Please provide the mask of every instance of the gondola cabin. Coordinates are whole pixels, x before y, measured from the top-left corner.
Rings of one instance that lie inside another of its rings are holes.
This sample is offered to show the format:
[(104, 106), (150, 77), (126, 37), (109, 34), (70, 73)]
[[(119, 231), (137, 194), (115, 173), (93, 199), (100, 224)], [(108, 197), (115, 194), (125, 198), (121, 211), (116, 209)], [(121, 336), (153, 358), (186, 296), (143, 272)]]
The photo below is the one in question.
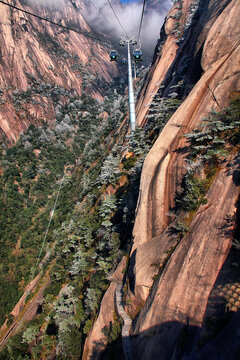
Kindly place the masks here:
[(136, 62), (142, 61), (142, 51), (138, 49), (139, 50), (134, 50), (133, 53), (133, 60)]
[(109, 55), (110, 59), (110, 61), (117, 61), (119, 57), (118, 52), (116, 50), (112, 50)]
[(122, 58), (122, 64), (125, 65), (127, 64), (127, 59), (126, 58)]
[(122, 40), (120, 40), (119, 44), (120, 46), (124, 46), (124, 41)]

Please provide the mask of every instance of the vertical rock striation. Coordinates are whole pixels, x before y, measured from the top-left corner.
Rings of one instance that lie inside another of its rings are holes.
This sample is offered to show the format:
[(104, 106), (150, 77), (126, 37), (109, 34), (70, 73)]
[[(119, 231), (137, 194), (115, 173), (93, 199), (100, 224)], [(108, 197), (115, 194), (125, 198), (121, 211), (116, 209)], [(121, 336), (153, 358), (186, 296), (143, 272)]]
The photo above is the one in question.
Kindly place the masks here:
[[(134, 286), (130, 295), (133, 304), (146, 303), (135, 320), (132, 333), (135, 337), (136, 350), (139, 359), (179, 359), (190, 353), (198, 341), (210, 293), (215, 283), (230, 250), (233, 233), (222, 230), (227, 226), (227, 219), (234, 219), (236, 215), (236, 204), (239, 194), (239, 181), (235, 181), (234, 174), (239, 173), (239, 162), (229, 165), (231, 171), (224, 167), (211, 186), (207, 195), (207, 205), (202, 205), (192, 220), (189, 232), (181, 241), (171, 256), (159, 280), (155, 282), (149, 296), (139, 274), (144, 272), (143, 266), (148, 269), (145, 254), (140, 251), (142, 247), (148, 248), (148, 242), (152, 253), (157, 253), (160, 259), (163, 255), (164, 247), (158, 245), (166, 241), (166, 230), (169, 222), (168, 211), (173, 206), (177, 188), (183, 176), (184, 152), (180, 150), (186, 146), (186, 141), (183, 135), (190, 132), (200, 124), (201, 120), (212, 108), (218, 111), (228, 105), (232, 94), (240, 91), (240, 80), (239, 76), (240, 64), (239, 50), (240, 46), (239, 37), (240, 31), (238, 19), (240, 10), (237, 0), (217, 2), (209, 1), (201, 11), (208, 15), (201, 30), (195, 40), (202, 49), (200, 60), (202, 74), (194, 87), (164, 128), (147, 157), (143, 167), (140, 188), (141, 197), (134, 228), (134, 242), (130, 264), (133, 270), (131, 276), (134, 280)], [(143, 90), (146, 95), (146, 89), (156, 90), (156, 81), (161, 81), (163, 95), (169, 93), (169, 86), (173, 81), (169, 74), (178, 71), (179, 51), (167, 73), (161, 65), (164, 61), (164, 51), (156, 61), (150, 75), (150, 81)], [(147, 110), (144, 106), (145, 97), (139, 108), (139, 123), (144, 123), (144, 117)], [(183, 50), (187, 38), (187, 33), (178, 51)], [(220, 359), (227, 359), (229, 354), (226, 350)], [(155, 248), (152, 248), (153, 239), (159, 239), (155, 243)], [(233, 344), (235, 351), (240, 342)], [(182, 58), (188, 54), (181, 52)], [(230, 228), (234, 229), (234, 220)]]
[[(164, 97), (175, 97), (174, 90), (184, 100), (182, 104), (166, 124), (148, 155), (143, 165), (138, 204), (133, 234), (134, 239), (127, 276), (128, 291), (127, 298), (130, 302), (129, 311), (135, 317), (132, 330), (134, 349), (137, 359), (201, 359), (209, 353), (211, 359), (235, 359), (239, 342), (237, 335), (237, 314), (234, 315), (224, 331), (216, 336), (206, 327), (207, 318), (218, 301), (225, 301), (221, 292), (213, 296), (220, 287), (234, 286), (238, 290), (238, 282), (229, 276), (229, 259), (234, 230), (236, 225), (237, 202), (239, 194), (239, 162), (238, 158), (223, 166), (211, 185), (206, 196), (207, 204), (201, 205), (191, 221), (188, 234), (179, 242), (170, 232), (169, 211), (174, 205), (176, 194), (183, 178), (187, 144), (184, 135), (196, 128), (211, 109), (219, 110), (228, 105), (233, 94), (239, 94), (240, 90), (239, 24), (240, 10), (238, 0), (204, 1), (176, 0), (165, 21), (150, 70), (139, 97), (137, 107), (137, 121), (142, 127), (147, 121), (146, 114), (156, 93)], [(217, 341), (224, 345), (216, 349)], [(230, 335), (231, 325), (234, 333)], [(156, 277), (159, 268), (161, 272)]]
[[(38, 124), (43, 120), (49, 121), (54, 119), (54, 105), (58, 99), (65, 103), (69, 96), (81, 95), (83, 91), (97, 98), (102, 98), (102, 85), (109, 83), (116, 74), (116, 67), (109, 64), (107, 44), (96, 41), (86, 36), (61, 28), (0, 3), (0, 119), (0, 131), (11, 140), (15, 141), (21, 131), (25, 130), (31, 123)], [(83, 8), (83, 1), (75, 1), (65, 0), (65, 7), (53, 8), (42, 7), (18, 0), (14, 3), (18, 7), (66, 26), (80, 31), (92, 37), (92, 32), (82, 14)]]

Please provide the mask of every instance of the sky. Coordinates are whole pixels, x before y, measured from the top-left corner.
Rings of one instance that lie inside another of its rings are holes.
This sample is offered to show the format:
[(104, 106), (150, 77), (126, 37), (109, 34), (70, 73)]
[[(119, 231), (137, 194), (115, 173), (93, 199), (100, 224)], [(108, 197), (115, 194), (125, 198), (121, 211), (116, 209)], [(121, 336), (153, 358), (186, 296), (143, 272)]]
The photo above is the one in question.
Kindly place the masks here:
[[(143, 0), (121, 0), (124, 6), (117, 0), (111, 0), (111, 3), (118, 17), (122, 26), (120, 26), (107, 0), (97, 0), (99, 1), (90, 2), (87, 11), (84, 15), (92, 26), (97, 30), (108, 34), (118, 42), (122, 35), (126, 35), (121, 28), (123, 27), (126, 33), (131, 36), (132, 35), (137, 38), (139, 30), (140, 21), (142, 12)], [(161, 0), (161, 12), (148, 7), (148, 1), (146, 4), (142, 27), (140, 37), (140, 45), (142, 49), (148, 57), (152, 57), (155, 46), (160, 34), (160, 30), (167, 12), (172, 5), (170, 0)]]
[[(87, 10), (84, 14), (84, 16), (92, 27), (98, 31), (104, 33), (109, 34), (110, 38), (115, 40), (115, 42), (119, 42), (121, 35), (127, 36), (126, 35), (138, 37), (139, 28), (143, 4), (143, 0), (110, 0), (111, 3), (115, 11), (122, 26), (120, 26), (107, 0), (84, 0), (87, 5)], [(159, 0), (159, 10), (153, 9), (148, 5), (152, 2), (146, 1), (146, 4), (140, 36), (139, 47), (143, 50), (144, 54), (147, 58), (152, 58), (155, 47), (160, 34), (160, 30), (167, 12), (172, 5), (171, 0)], [(63, 8), (66, 4), (68, 0), (28, 0), (37, 4), (49, 7), (50, 8)], [(121, 29), (124, 28), (125, 32)]]
[(132, 2), (136, 2), (140, 0), (121, 0), (121, 3), (124, 4), (131, 3)]

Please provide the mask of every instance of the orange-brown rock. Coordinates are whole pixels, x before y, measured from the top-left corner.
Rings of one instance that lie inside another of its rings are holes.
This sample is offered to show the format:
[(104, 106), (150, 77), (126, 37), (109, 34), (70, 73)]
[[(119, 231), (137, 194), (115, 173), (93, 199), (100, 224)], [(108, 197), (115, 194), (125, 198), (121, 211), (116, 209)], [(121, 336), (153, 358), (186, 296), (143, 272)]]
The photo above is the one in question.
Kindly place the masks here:
[[(134, 329), (133, 334), (140, 334), (141, 340), (138, 345), (142, 344), (138, 349), (141, 359), (156, 359), (156, 354), (161, 348), (162, 358), (170, 358), (179, 335), (179, 329), (186, 325), (197, 328), (201, 327), (209, 296), (221, 268), (230, 250), (232, 237), (231, 229), (233, 225), (229, 225), (228, 219), (234, 219), (236, 211), (236, 202), (239, 192), (238, 187), (234, 184), (232, 176), (225, 167), (219, 174), (207, 194), (208, 203), (200, 207), (192, 222), (188, 235), (183, 238), (171, 257), (159, 281), (155, 285), (144, 307), (141, 311)], [(166, 348), (164, 344), (167, 338), (171, 345)], [(163, 324), (169, 323), (165, 331)], [(148, 338), (151, 333), (151, 342)]]
[[(37, 94), (29, 75), (38, 80), (40, 85), (46, 83), (65, 88), (75, 94), (81, 95), (84, 81), (84, 92), (102, 100), (101, 90), (95, 85), (96, 76), (109, 83), (116, 72), (116, 67), (108, 62), (108, 50), (105, 45), (72, 31), (65, 30), (0, 3), (0, 115), (0, 130), (11, 140), (16, 141), (19, 133), (27, 128), (32, 123), (37, 124), (43, 119), (48, 121), (54, 119), (54, 109), (52, 101), (45, 93)], [(81, 1), (77, 0), (74, 7), (70, 0), (65, 7), (53, 10), (39, 6), (22, 5), (19, 0), (14, 3), (18, 8), (23, 8), (55, 22), (59, 22), (63, 25), (72, 27), (91, 34), (91, 30), (82, 15), (83, 5)], [(14, 104), (14, 92), (26, 91), (32, 86), (31, 101), (24, 102), (24, 111), (20, 109), (16, 111)], [(67, 98), (63, 96), (62, 100), (66, 102)], [(93, 56), (94, 52), (99, 56)]]
[(134, 157), (134, 152), (128, 152), (125, 157), (127, 158), (125, 159), (128, 159)]
[[(189, 338), (202, 327), (204, 317), (210, 293), (230, 250), (233, 232), (223, 230), (228, 226), (227, 219), (233, 219), (236, 214), (236, 204), (239, 194), (239, 183), (234, 180), (233, 172), (238, 172), (239, 162), (234, 165), (229, 173), (226, 168), (222, 169), (212, 185), (207, 195), (208, 203), (200, 207), (192, 222), (188, 235), (184, 237), (170, 258), (164, 271), (148, 297), (142, 279), (136, 274), (148, 272), (149, 264), (141, 248), (148, 248), (154, 258), (156, 252), (161, 261), (163, 254), (163, 248), (157, 245), (166, 241), (163, 231), (168, 227), (168, 209), (173, 205), (177, 187), (181, 180), (183, 173), (184, 157), (179, 151), (186, 143), (183, 135), (193, 130), (208, 113), (212, 108), (218, 111), (229, 104), (232, 93), (240, 91), (240, 58), (239, 54), (240, 44), (239, 40), (240, 30), (239, 20), (240, 10), (238, 1), (234, 0), (227, 5), (223, 2), (223, 9), (219, 16), (209, 18), (209, 27), (204, 29), (206, 37), (201, 58), (201, 63), (203, 74), (186, 99), (167, 123), (148, 155), (143, 166), (140, 188), (139, 205), (133, 233), (134, 237), (134, 242), (130, 264), (136, 273), (134, 287), (131, 294), (133, 305), (139, 303), (139, 295), (147, 301), (139, 314), (133, 329), (132, 335), (138, 335), (136, 342), (136, 351), (138, 359), (180, 359), (179, 350), (176, 345), (185, 330), (189, 332)], [(139, 122), (140, 124), (147, 109), (139, 109)], [(160, 240), (152, 247), (154, 241), (158, 236)], [(214, 8), (215, 2), (209, 2)], [(150, 280), (148, 286), (153, 285)]]
[(101, 358), (102, 351), (106, 348), (107, 340), (102, 331), (105, 326), (109, 326), (110, 322), (114, 323), (115, 301), (115, 292), (117, 283), (122, 281), (124, 273), (123, 272), (126, 267), (126, 258), (123, 258), (116, 270), (109, 280), (112, 281), (104, 296), (102, 300), (98, 318), (94, 323), (93, 327), (85, 343), (83, 355), (82, 360), (93, 359), (93, 358), (97, 360)]
[(99, 114), (100, 119), (101, 118), (105, 121), (109, 116), (109, 114), (105, 111)]
[[(231, 93), (240, 89), (240, 84), (239, 71), (240, 67), (239, 46), (239, 40), (238, 36), (240, 32), (239, 26), (236, 22), (236, 16), (240, 11), (236, 1), (232, 1), (215, 22), (213, 28), (216, 32), (210, 31), (205, 43), (202, 58), (202, 63), (204, 70), (203, 75), (182, 105), (178, 109), (166, 125), (154, 145), (147, 157), (143, 167), (140, 189), (141, 196), (136, 220), (134, 230), (134, 248), (160, 234), (165, 228), (167, 223), (166, 214), (173, 201), (172, 197), (175, 193), (174, 189), (181, 178), (181, 174), (183, 159), (179, 155), (177, 156), (175, 150), (179, 147), (183, 146), (185, 142), (183, 135), (189, 132), (200, 123), (202, 118), (207, 115), (212, 108), (219, 110), (228, 104), (230, 99)], [(215, 57), (215, 63), (209, 56), (209, 48), (211, 43), (216, 39), (219, 32), (225, 22), (225, 17), (229, 17), (228, 27), (226, 31), (225, 38), (228, 45), (228, 50), (224, 47), (222, 42), (215, 41), (220, 47), (215, 47), (215, 52), (219, 53)], [(206, 63), (208, 58), (210, 59), (210, 64)]]
[[(139, 197), (133, 234), (134, 240), (128, 271), (129, 292), (127, 298), (132, 301), (128, 309), (134, 317), (139, 310), (138, 317), (134, 320), (132, 330), (135, 359), (177, 359), (181, 359), (183, 354), (188, 358), (185, 349), (189, 352), (199, 339), (210, 295), (222, 269), (230, 250), (236, 216), (236, 204), (239, 194), (239, 161), (234, 161), (218, 173), (207, 194), (208, 203), (199, 208), (191, 223), (189, 233), (179, 242), (169, 233), (169, 209), (173, 206), (176, 193), (184, 174), (184, 155), (180, 150), (187, 145), (183, 135), (190, 132), (198, 126), (211, 109), (219, 110), (228, 105), (232, 95), (240, 92), (240, 69), (239, 44), (240, 26), (239, 21), (240, 9), (238, 0), (211, 0), (202, 6), (203, 14), (198, 13), (192, 33), (193, 37), (186, 40), (179, 53), (174, 32), (176, 8), (171, 9), (164, 27), (165, 38), (142, 90), (137, 107), (137, 123), (142, 126), (147, 121), (145, 117), (149, 109), (149, 104), (160, 86), (170, 82), (177, 70), (181, 57), (189, 55), (186, 49), (191, 41), (196, 41), (192, 58), (199, 60), (198, 78), (190, 93), (188, 92), (185, 100), (165, 126), (144, 162), (141, 179)], [(188, 19), (191, 5), (197, 5), (196, 1), (184, 0), (175, 3), (182, 3), (180, 25), (183, 26)], [(238, 328), (233, 318), (233, 330)], [(205, 358), (198, 354), (193, 354), (198, 359)], [(201, 25), (205, 17), (204, 29)], [(103, 315), (102, 308), (98, 317)], [(228, 358), (225, 351), (224, 359)]]
[(145, 120), (145, 116), (147, 113), (149, 106), (149, 104), (153, 98), (153, 95), (158, 91), (159, 85), (163, 80), (170, 65), (173, 61), (176, 55), (177, 47), (175, 40), (175, 37), (170, 33), (173, 29), (173, 24), (170, 17), (165, 24), (165, 31), (168, 36), (162, 48), (161, 53), (163, 55), (158, 57), (157, 60), (150, 70), (147, 81), (144, 84), (143, 89), (140, 96), (136, 107), (137, 121), (138, 125), (143, 125)]

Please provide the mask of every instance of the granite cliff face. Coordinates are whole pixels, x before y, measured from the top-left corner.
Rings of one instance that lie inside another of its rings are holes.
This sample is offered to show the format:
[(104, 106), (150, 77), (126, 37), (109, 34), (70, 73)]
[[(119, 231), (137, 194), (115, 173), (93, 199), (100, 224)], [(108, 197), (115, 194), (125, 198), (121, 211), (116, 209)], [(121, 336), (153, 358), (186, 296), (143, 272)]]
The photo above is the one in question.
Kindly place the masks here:
[[(239, 159), (235, 153), (218, 169), (205, 195), (206, 201), (195, 211), (183, 218), (182, 214), (172, 215), (171, 210), (176, 206), (176, 199), (183, 177), (186, 172), (186, 159), (190, 150), (185, 135), (194, 130), (211, 109), (219, 111), (228, 105), (232, 98), (239, 97), (240, 86), (239, 25), (240, 8), (237, 0), (227, 1), (196, 1), (184, 0), (174, 2), (161, 31), (161, 37), (156, 49), (154, 60), (137, 104), (138, 124), (144, 126), (148, 120), (146, 116), (151, 109), (149, 104), (158, 96), (183, 99), (182, 104), (166, 124), (148, 155), (142, 170), (139, 198), (133, 234), (133, 243), (125, 285), (125, 307), (134, 320), (132, 325), (131, 336), (134, 354), (137, 359), (236, 359), (239, 348), (238, 327), (240, 303), (239, 294), (240, 289), (239, 272), (233, 265), (237, 256), (232, 244), (233, 239), (238, 233), (239, 211), (238, 207), (239, 187)], [(184, 219), (189, 226), (181, 240), (172, 233), (172, 226)], [(95, 343), (103, 338), (103, 333), (94, 331), (89, 335), (87, 353), (89, 358)], [(113, 320), (108, 317), (98, 328), (108, 325)], [(99, 320), (103, 316), (100, 311)]]
[(75, 0), (65, 2), (65, 7), (52, 8), (34, 5), (26, 1), (18, 1), (10, 2), (11, 4), (68, 27), (76, 29), (90, 37), (64, 29), (2, 4), (0, 4), (0, 92), (1, 99), (0, 110), (0, 127), (1, 135), (5, 134), (9, 140), (16, 140), (19, 133), (27, 128), (31, 123), (38, 124), (43, 120), (52, 122), (54, 118), (54, 107), (58, 101), (65, 102), (70, 97), (81, 95), (83, 91), (88, 94), (101, 99), (103, 94), (101, 88), (111, 81), (116, 72), (116, 67), (108, 62), (108, 46), (91, 38), (93, 34), (82, 14), (84, 5), (82, 1)]

